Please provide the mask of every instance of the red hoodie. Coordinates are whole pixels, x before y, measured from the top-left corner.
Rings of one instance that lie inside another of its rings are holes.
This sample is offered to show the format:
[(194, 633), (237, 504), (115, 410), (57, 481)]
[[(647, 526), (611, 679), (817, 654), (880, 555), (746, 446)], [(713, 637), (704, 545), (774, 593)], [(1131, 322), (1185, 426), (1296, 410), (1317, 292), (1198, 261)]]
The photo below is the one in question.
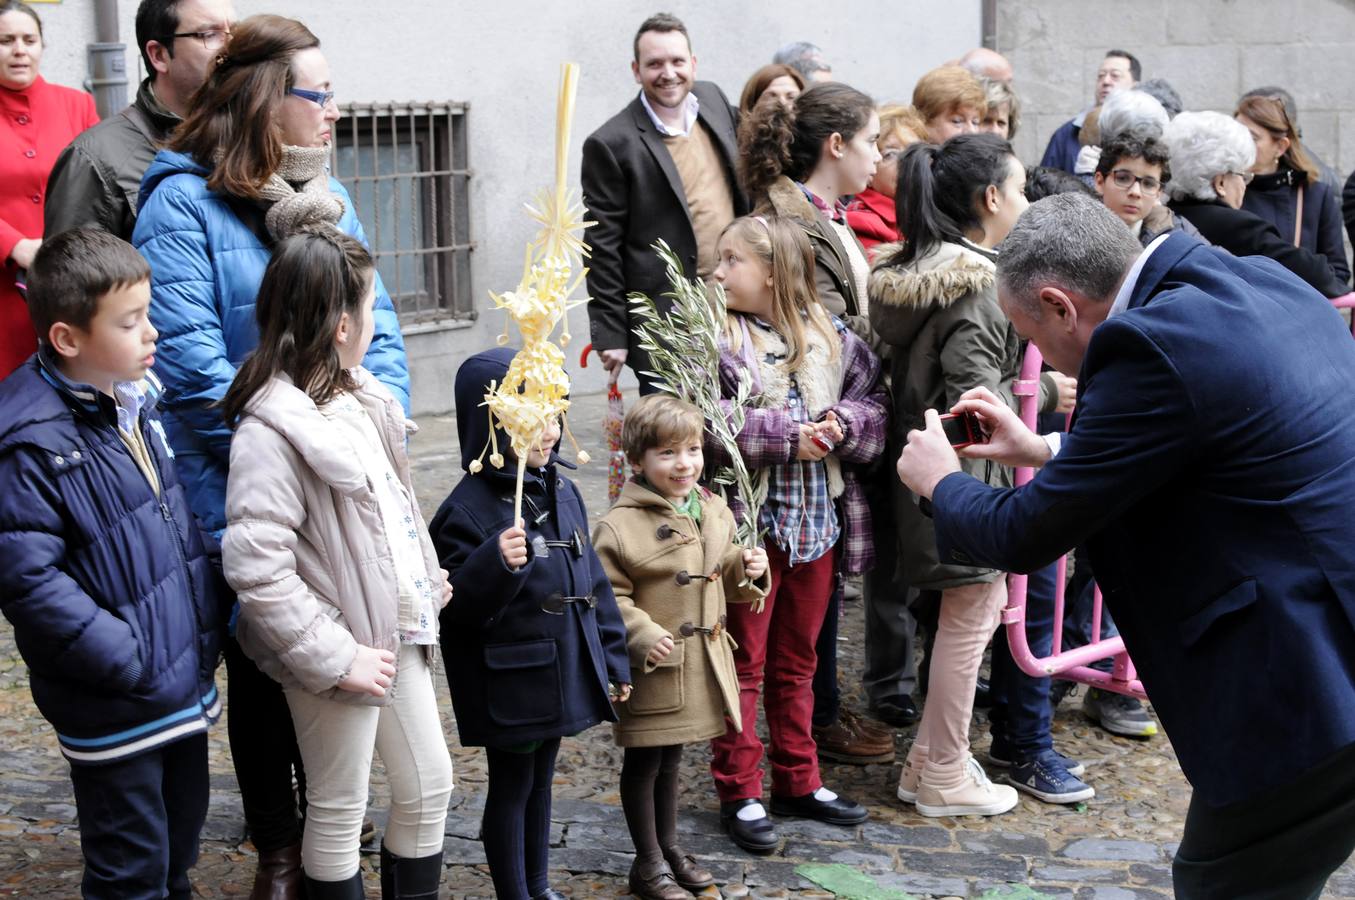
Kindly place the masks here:
[(847, 222), (867, 252), (868, 259), (873, 260), (875, 248), (880, 244), (896, 242), (901, 239), (897, 228), (895, 204), (894, 199), (872, 188), (868, 188), (857, 195), (846, 211)]

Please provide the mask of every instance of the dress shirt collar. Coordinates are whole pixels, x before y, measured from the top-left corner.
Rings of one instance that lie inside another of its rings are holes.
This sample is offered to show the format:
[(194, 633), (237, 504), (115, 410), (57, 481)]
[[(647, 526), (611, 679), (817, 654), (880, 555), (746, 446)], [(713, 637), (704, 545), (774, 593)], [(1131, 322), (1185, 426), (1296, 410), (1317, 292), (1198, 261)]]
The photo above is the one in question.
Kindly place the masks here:
[(1142, 270), (1152, 253), (1171, 235), (1169, 231), (1154, 239), (1137, 258), (1129, 270), (1124, 279), (1107, 316), (1109, 318), (1125, 311), (1128, 307)]
[(688, 92), (684, 105), (683, 127), (679, 130), (672, 129), (661, 120), (653, 108), (642, 90), (640, 94), (640, 101), (646, 112), (660, 134), (664, 136), (675, 137), (684, 137), (689, 135), (698, 118), (699, 108), (699, 101), (694, 92)]

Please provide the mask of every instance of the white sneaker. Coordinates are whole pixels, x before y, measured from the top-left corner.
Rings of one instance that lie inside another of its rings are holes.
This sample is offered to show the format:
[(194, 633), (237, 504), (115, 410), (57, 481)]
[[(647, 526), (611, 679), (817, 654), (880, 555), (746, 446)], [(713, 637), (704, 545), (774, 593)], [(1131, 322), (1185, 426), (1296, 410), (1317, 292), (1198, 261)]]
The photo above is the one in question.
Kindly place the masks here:
[(1015, 789), (1006, 785), (994, 785), (980, 766), (970, 755), (960, 770), (959, 778), (951, 784), (939, 785), (928, 783), (927, 777), (934, 769), (925, 770), (917, 789), (916, 807), (919, 814), (929, 817), (976, 815), (995, 815), (1007, 812), (1016, 806), (1019, 798)]
[[(906, 759), (900, 778), (896, 793), (899, 800), (906, 803), (913, 804), (917, 802), (918, 789), (921, 772), (921, 767), (915, 768), (910, 766)], [(976, 777), (986, 779), (986, 774), (975, 758), (971, 754), (967, 759), (967, 765), (975, 770)]]

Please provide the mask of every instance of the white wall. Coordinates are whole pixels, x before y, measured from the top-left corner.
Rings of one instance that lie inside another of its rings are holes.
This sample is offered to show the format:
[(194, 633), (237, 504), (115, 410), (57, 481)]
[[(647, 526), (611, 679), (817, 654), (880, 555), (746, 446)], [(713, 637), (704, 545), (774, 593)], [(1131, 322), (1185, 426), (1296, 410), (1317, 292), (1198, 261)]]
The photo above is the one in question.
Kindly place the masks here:
[[(484, 313), (472, 328), (407, 336), (415, 371), (415, 405), (421, 411), (446, 410), (451, 404), (451, 377), (463, 357), (489, 346), (502, 326), (501, 314), (488, 309), (487, 290), (512, 288), (519, 281), (523, 247), (532, 230), (521, 204), (552, 179), (555, 99), (560, 62), (577, 61), (582, 68), (570, 174), (576, 180), (582, 139), (631, 99), (636, 91), (629, 69), (635, 28), (649, 15), (663, 8), (683, 18), (692, 36), (700, 78), (716, 81), (735, 102), (747, 76), (787, 41), (804, 39), (822, 46), (838, 77), (882, 100), (907, 100), (917, 76), (979, 43), (979, 0), (882, 3), (857, 0), (782, 0), (774, 5), (709, 1), (673, 5), (653, 2), (469, 2), (462, 0), (235, 0), (240, 15), (271, 11), (300, 18), (322, 39), (342, 102), (402, 100), (468, 100), (472, 181), (473, 289)], [(41, 5), (50, 45), (43, 73), (57, 83), (77, 84), (85, 77), (84, 46), (93, 31), (92, 0), (68, 0), (58, 5)], [(133, 47), (134, 0), (122, 0), (123, 39), (129, 46), (129, 79), (137, 81), (140, 62)], [(576, 390), (593, 391), (603, 386), (595, 358), (585, 372), (576, 372)], [(575, 338), (572, 369), (587, 335), (586, 312), (580, 307), (571, 320)]]

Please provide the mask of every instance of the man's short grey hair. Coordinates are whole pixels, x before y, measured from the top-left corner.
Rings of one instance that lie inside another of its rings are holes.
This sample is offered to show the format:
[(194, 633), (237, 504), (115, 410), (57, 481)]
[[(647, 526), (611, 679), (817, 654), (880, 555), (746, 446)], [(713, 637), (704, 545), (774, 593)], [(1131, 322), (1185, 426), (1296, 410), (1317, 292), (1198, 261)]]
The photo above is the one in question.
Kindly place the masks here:
[(1216, 112), (1183, 112), (1170, 123), (1163, 136), (1169, 148), (1172, 179), (1167, 186), (1173, 199), (1215, 200), (1217, 194), (1212, 181), (1217, 176), (1231, 172), (1246, 173), (1255, 161), (1255, 144), (1248, 130), (1229, 116)]
[(1143, 248), (1121, 219), (1107, 209), (1099, 199), (1080, 192), (1051, 195), (1029, 206), (1000, 247), (997, 264), (998, 289), (1002, 298), (1036, 321), (1042, 316), (1038, 293), (1041, 288), (1051, 286), (1110, 304), (1118, 284)]
[(1169, 121), (1169, 116), (1161, 103), (1150, 94), (1136, 88), (1117, 91), (1106, 98), (1102, 105), (1097, 122), (1101, 147), (1118, 135), (1131, 131), (1144, 136), (1160, 137)]
[(1165, 78), (1152, 78), (1144, 81), (1135, 86), (1136, 89), (1149, 94), (1159, 101), (1171, 119), (1184, 110), (1184, 102), (1179, 94)]
[(812, 80), (813, 73), (821, 71), (831, 72), (831, 65), (824, 60), (822, 50), (815, 44), (804, 41), (797, 41), (785, 45), (776, 52), (773, 58), (773, 63), (787, 65), (795, 69), (808, 81)]

